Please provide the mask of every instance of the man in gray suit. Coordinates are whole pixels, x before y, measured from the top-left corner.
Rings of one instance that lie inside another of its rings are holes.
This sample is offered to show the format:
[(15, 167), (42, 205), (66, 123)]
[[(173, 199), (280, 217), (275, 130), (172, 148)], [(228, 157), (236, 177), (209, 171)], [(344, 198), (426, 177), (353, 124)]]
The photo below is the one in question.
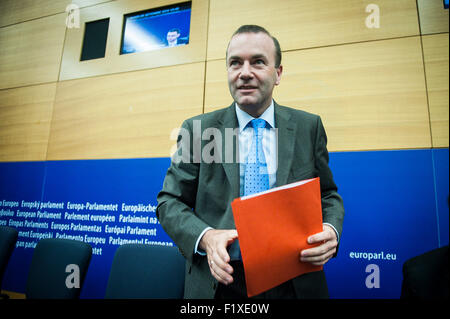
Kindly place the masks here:
[[(310, 244), (321, 243), (316, 247), (299, 251), (299, 262), (307, 262), (316, 265), (323, 265), (336, 254), (343, 221), (344, 211), (342, 199), (339, 195), (328, 165), (327, 137), (319, 116), (278, 105), (272, 98), (273, 88), (280, 83), (283, 68), (281, 64), (281, 51), (278, 41), (263, 28), (255, 25), (244, 25), (233, 34), (228, 46), (226, 59), (229, 89), (234, 101), (229, 107), (194, 117), (183, 122), (178, 139), (178, 149), (167, 172), (162, 189), (158, 196), (157, 215), (163, 228), (176, 244), (186, 260), (185, 298), (246, 298), (245, 278), (231, 206), (231, 202), (244, 194), (246, 162), (254, 132), (248, 124), (254, 119), (261, 119), (265, 121), (262, 144), (266, 161), (269, 188), (320, 176), (324, 230), (307, 238)], [(255, 297), (260, 298), (328, 298), (328, 292), (324, 271), (318, 271), (299, 276)]]

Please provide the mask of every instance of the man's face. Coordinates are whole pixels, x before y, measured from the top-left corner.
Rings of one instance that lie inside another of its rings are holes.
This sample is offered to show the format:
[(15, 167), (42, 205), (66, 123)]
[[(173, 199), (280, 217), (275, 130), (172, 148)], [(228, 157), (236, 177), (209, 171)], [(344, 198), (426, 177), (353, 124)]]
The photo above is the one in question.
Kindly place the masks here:
[(281, 78), (282, 66), (275, 68), (275, 46), (271, 37), (264, 33), (242, 33), (234, 36), (229, 43), (227, 54), (228, 83), (231, 95), (238, 104), (248, 110), (264, 110), (270, 105), (274, 86), (279, 84)]
[(167, 35), (167, 41), (170, 43), (176, 41), (177, 39), (180, 35), (178, 32), (174, 31), (172, 32), (168, 32)]

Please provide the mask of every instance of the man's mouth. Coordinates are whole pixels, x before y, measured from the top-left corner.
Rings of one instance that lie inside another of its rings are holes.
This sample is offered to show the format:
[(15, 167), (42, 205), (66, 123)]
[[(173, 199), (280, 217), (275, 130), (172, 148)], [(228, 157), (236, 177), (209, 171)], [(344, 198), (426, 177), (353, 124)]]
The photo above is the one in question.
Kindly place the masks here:
[(239, 86), (238, 89), (239, 91), (244, 92), (250, 92), (257, 89), (257, 87), (248, 85), (242, 85), (244, 86)]

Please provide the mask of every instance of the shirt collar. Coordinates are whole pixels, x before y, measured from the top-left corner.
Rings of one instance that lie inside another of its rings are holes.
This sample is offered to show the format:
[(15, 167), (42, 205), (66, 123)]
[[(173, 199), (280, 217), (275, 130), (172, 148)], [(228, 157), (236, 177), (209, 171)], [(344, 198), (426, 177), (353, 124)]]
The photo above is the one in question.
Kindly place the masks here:
[[(250, 115), (244, 111), (239, 107), (237, 103), (235, 103), (235, 108), (238, 121), (239, 125), (239, 132), (241, 133), (245, 128), (249, 122), (255, 118)], [(274, 103), (272, 98), (271, 104), (259, 118), (263, 119), (269, 124), (271, 128), (275, 128), (274, 121)]]

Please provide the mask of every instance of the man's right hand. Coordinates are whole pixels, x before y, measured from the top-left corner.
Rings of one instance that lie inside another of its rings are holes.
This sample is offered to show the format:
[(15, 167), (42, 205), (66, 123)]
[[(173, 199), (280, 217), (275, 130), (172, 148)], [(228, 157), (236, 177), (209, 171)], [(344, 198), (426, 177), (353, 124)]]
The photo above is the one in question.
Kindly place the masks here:
[(233, 277), (230, 275), (233, 273), (233, 269), (229, 263), (230, 257), (227, 251), (227, 247), (237, 239), (238, 235), (236, 230), (224, 230), (210, 229), (203, 235), (199, 243), (199, 247), (206, 252), (209, 266), (211, 273), (216, 280), (225, 285), (227, 285), (233, 282)]

